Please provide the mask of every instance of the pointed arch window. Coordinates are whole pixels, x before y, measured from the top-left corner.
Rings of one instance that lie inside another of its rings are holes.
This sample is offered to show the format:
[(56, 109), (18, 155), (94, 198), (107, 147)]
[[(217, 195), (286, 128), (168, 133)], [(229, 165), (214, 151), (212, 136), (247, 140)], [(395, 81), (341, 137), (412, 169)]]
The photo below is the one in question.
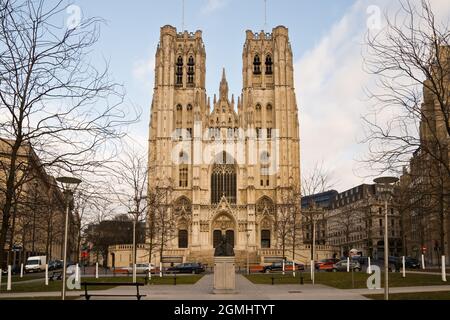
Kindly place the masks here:
[(188, 70), (187, 74), (188, 84), (192, 85), (193, 83), (194, 85), (195, 69), (195, 61), (193, 57), (194, 56), (190, 56), (188, 60)]
[(261, 73), (261, 60), (259, 56), (260, 55), (255, 55), (253, 64), (254, 66), (254, 74), (256, 75), (260, 75)]
[(179, 230), (178, 235), (178, 248), (181, 249), (187, 249), (188, 247), (188, 231), (186, 230)]
[(177, 60), (176, 67), (176, 84), (178, 85), (182, 85), (183, 83), (183, 68), (184, 64), (183, 57), (181, 56), (179, 56)]
[(237, 196), (237, 175), (235, 163), (233, 159), (224, 151), (218, 158), (213, 168), (211, 180), (211, 204), (218, 204), (224, 195), (227, 199), (230, 204), (236, 204)]
[(264, 249), (270, 249), (271, 247), (271, 231), (269, 230), (262, 230), (261, 233), (261, 248)]
[(265, 63), (266, 67), (266, 74), (268, 75), (272, 75), (273, 73), (273, 63), (272, 58), (269, 54), (268, 56), (267, 54)]

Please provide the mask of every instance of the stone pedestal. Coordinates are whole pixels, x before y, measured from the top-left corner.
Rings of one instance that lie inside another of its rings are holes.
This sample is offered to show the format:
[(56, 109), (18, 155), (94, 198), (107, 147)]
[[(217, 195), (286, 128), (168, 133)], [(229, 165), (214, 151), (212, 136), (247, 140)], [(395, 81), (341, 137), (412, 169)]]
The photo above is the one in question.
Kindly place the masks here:
[(214, 260), (215, 265), (214, 268), (214, 294), (234, 294), (236, 289), (236, 270), (235, 257), (215, 257)]

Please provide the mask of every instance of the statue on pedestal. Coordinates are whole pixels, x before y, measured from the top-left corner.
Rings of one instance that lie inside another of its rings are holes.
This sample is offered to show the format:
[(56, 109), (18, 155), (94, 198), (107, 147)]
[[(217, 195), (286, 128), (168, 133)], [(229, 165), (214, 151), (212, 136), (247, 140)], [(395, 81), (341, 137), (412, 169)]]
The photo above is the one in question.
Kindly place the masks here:
[(233, 246), (228, 242), (226, 236), (222, 236), (222, 239), (219, 245), (216, 247), (215, 252), (215, 257), (234, 257), (235, 255)]

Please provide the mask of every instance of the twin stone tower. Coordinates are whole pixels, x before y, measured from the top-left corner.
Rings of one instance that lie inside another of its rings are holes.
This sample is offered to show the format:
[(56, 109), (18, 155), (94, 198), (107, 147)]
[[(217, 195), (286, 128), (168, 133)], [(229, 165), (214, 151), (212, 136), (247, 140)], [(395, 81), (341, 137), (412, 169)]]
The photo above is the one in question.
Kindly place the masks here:
[[(282, 241), (279, 230), (280, 210), (300, 201), (300, 146), (298, 110), (294, 87), (293, 56), (287, 28), (279, 25), (270, 33), (247, 31), (242, 58), (243, 91), (240, 97), (230, 99), (225, 69), (221, 80), (219, 96), (214, 95), (213, 101), (207, 96), (205, 83), (206, 67), (206, 52), (201, 31), (179, 33), (173, 26), (163, 26), (161, 30), (160, 41), (156, 52), (155, 85), (151, 112), (149, 146), (149, 191), (165, 209), (156, 209), (150, 205), (149, 217), (153, 217), (156, 232), (154, 242), (164, 245), (163, 263), (199, 262), (212, 265), (215, 249), (225, 235), (235, 251), (237, 264), (244, 265), (249, 257), (251, 263), (269, 262), (283, 258), (280, 245)], [(152, 211), (160, 210), (165, 217), (160, 217)], [(159, 263), (159, 253), (152, 262)], [(293, 255), (288, 251), (284, 254), (288, 257)]]

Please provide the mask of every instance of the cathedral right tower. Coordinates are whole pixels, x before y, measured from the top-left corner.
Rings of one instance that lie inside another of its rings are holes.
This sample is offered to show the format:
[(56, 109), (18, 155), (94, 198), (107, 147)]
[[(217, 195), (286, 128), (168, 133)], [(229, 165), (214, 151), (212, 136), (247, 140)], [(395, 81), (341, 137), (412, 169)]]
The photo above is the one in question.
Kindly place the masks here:
[(278, 154), (278, 172), (273, 183), (280, 192), (285, 189), (294, 188), (300, 193), (300, 146), (298, 110), (294, 85), (294, 76), (293, 55), (288, 34), (288, 29), (282, 25), (274, 28), (272, 34), (261, 32), (257, 35), (251, 31), (246, 31), (246, 39), (243, 52), (243, 88), (242, 99), (244, 118), (244, 127), (259, 130), (277, 130)]

